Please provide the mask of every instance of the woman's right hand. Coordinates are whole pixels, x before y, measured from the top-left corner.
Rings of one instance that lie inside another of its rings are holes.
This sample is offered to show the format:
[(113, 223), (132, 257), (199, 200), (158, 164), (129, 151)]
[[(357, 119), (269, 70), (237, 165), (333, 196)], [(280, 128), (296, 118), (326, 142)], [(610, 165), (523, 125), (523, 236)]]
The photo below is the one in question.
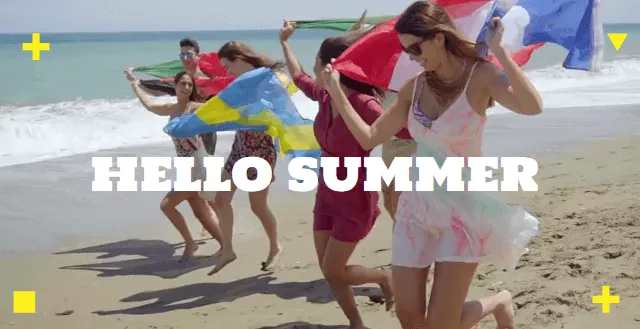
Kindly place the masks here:
[(280, 38), (281, 42), (287, 41), (294, 32), (296, 28), (296, 22), (292, 22), (290, 21), (284, 20), (283, 26), (280, 30)]
[(367, 15), (367, 9), (365, 9), (362, 14), (358, 22), (353, 26), (351, 28), (349, 31), (349, 32), (354, 31), (361, 29), (366, 19)]

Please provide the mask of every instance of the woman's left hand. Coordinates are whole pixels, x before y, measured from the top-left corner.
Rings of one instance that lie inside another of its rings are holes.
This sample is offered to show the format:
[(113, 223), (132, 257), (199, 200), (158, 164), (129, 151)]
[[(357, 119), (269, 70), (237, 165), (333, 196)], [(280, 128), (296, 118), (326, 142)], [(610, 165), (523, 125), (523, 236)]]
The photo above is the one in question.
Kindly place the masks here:
[[(330, 92), (340, 87), (340, 74), (337, 70), (333, 69), (332, 64), (328, 64), (327, 64), (322, 72), (322, 77), (324, 84), (326, 90)], [(332, 58), (332, 63), (335, 61)]]
[(133, 68), (129, 67), (124, 70), (124, 74), (127, 80), (131, 82), (135, 82), (137, 79), (133, 73)]
[(489, 22), (489, 28), (487, 32), (485, 41), (486, 41), (489, 48), (492, 52), (494, 52), (502, 47), (502, 41), (504, 29), (504, 26), (500, 18), (496, 17)]

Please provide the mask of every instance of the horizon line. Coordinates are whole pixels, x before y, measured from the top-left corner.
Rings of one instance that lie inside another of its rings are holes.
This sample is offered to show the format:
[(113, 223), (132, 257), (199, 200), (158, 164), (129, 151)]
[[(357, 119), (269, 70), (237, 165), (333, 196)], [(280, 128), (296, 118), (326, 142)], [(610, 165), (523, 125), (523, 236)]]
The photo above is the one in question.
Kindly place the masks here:
[[(280, 29), (276, 27), (272, 29), (266, 28), (249, 29), (245, 28), (241, 29), (210, 29), (198, 30), (200, 29), (191, 30), (187, 29), (183, 30), (132, 30), (110, 31), (59, 31), (37, 32), (33, 31), (29, 32), (0, 32), (0, 35), (28, 35), (33, 33), (48, 34), (84, 34), (97, 33), (110, 34), (133, 33), (167, 33), (188, 32), (244, 32), (267, 31), (277, 31)], [(604, 26), (609, 25), (640, 25), (640, 22), (619, 22), (615, 23), (603, 23)]]
[(133, 30), (111, 31), (59, 31), (37, 32), (33, 31), (29, 32), (0, 32), (0, 35), (28, 35), (32, 33), (49, 34), (69, 34), (73, 33), (78, 34), (100, 33), (109, 34), (132, 33), (163, 33), (170, 32), (168, 33), (189, 32), (239, 32), (272, 31), (278, 31), (278, 28), (271, 29), (236, 29), (218, 30), (214, 29), (206, 30)]

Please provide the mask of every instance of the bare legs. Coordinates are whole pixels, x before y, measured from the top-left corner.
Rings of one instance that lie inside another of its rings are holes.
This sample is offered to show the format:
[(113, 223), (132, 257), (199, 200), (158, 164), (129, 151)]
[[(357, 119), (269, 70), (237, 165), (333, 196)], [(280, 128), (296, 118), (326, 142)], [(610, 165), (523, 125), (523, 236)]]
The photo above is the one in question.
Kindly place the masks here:
[(508, 291), (503, 291), (493, 296), (475, 301), (465, 302), (470, 284), (478, 264), (472, 263), (462, 263), (444, 262), (435, 264), (435, 276), (428, 307), (426, 303), (426, 285), (429, 268), (411, 268), (394, 266), (392, 270), (393, 280), (396, 296), (396, 312), (403, 329), (469, 329), (475, 325), (487, 316), (493, 314), (497, 322), (497, 329), (512, 329), (514, 315), (512, 306), (511, 295)]
[[(231, 203), (237, 188), (232, 182), (230, 191), (219, 191), (216, 196), (214, 207), (220, 219), (220, 225), (224, 239), (224, 244), (218, 261), (213, 268), (208, 274), (211, 275), (217, 273), (224, 267), (235, 260), (237, 257), (233, 248), (232, 242), (234, 218), (233, 209)], [(278, 241), (277, 222), (267, 203), (269, 187), (264, 190), (249, 193), (249, 198), (250, 206), (254, 214), (258, 217), (262, 224), (269, 240), (269, 252), (266, 260), (262, 264), (262, 269), (267, 270), (276, 264), (282, 248)]]
[(187, 199), (194, 213), (195, 218), (196, 217), (203, 227), (203, 233), (205, 232), (211, 235), (220, 245), (220, 250), (213, 255), (217, 256), (222, 253), (223, 243), (224, 239), (215, 210), (207, 201), (199, 197), (195, 198)]
[(268, 205), (268, 196), (269, 186), (267, 188), (261, 191), (253, 192), (249, 193), (249, 201), (252, 212), (258, 217), (261, 222), (269, 240), (269, 252), (266, 260), (262, 264), (262, 270), (265, 271), (272, 269), (272, 265), (277, 264), (278, 259), (282, 251), (282, 247), (279, 243), (278, 238), (277, 223), (275, 218)]
[(223, 236), (225, 237), (223, 241), (222, 251), (218, 260), (208, 275), (214, 274), (230, 263), (234, 261), (237, 257), (233, 249), (232, 241), (233, 237), (233, 231), (234, 217), (231, 202), (237, 189), (236, 185), (231, 183), (231, 191), (218, 191), (216, 194), (213, 208), (215, 209), (220, 221), (220, 226)]
[(395, 216), (400, 196), (402, 192), (400, 191), (395, 191), (393, 185), (393, 180), (390, 186), (386, 186), (383, 181), (382, 187), (383, 203), (386, 210), (393, 221), (395, 228), (395, 223), (396, 221)]
[(184, 260), (192, 258), (195, 252), (198, 248), (189, 231), (185, 220), (182, 214), (177, 210), (177, 206), (184, 201), (188, 201), (193, 211), (195, 216), (207, 231), (223, 246), (223, 236), (215, 217), (215, 213), (207, 204), (196, 192), (188, 191), (171, 191), (162, 199), (160, 207), (162, 211), (176, 228), (185, 242), (185, 248), (183, 256)]
[(328, 283), (337, 301), (350, 323), (350, 329), (366, 329), (356, 305), (352, 287), (369, 283), (374, 283), (379, 285), (384, 294), (387, 305), (387, 311), (393, 306), (393, 292), (391, 284), (391, 275), (386, 271), (367, 268), (359, 265), (346, 265), (349, 259), (358, 243), (349, 243), (336, 240), (330, 237), (328, 232), (316, 231), (314, 234), (314, 242), (319, 263), (324, 276)]

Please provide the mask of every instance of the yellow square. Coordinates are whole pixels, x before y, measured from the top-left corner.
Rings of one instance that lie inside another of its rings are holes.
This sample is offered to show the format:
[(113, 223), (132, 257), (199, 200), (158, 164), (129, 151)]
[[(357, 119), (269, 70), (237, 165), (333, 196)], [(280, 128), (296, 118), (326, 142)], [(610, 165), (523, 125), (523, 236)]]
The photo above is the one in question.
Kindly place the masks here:
[(14, 313), (35, 313), (36, 309), (36, 291), (14, 291), (14, 304), (13, 302)]

